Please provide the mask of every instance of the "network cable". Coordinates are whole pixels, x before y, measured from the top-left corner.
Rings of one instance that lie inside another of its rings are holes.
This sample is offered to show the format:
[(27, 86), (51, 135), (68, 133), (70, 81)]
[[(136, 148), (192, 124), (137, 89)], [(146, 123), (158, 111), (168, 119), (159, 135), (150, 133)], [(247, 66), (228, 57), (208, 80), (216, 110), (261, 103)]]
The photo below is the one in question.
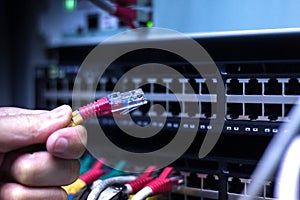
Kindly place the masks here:
[(290, 199), (299, 199), (299, 186), (300, 164), (300, 159), (299, 155), (300, 149), (300, 136), (297, 136), (291, 143), (288, 148), (282, 160), (276, 180), (277, 184), (275, 186), (275, 197), (281, 200)]
[(122, 93), (118, 92), (115, 92), (97, 100), (91, 103), (81, 107), (73, 112), (71, 121), (68, 125), (72, 127), (81, 124), (84, 120), (95, 117), (101, 117), (101, 116), (114, 114), (118, 115), (123, 116), (134, 110), (140, 106), (148, 103), (141, 88)]
[(169, 176), (172, 172), (174, 170), (173, 167), (166, 167), (159, 176), (147, 184), (138, 192), (137, 192), (131, 200), (143, 200), (150, 196), (167, 192), (169, 192), (173, 191), (174, 187), (178, 186), (178, 185), (182, 184), (183, 180), (181, 176), (169, 177)]
[(252, 181), (249, 186), (247, 192), (247, 196), (244, 196), (238, 199), (241, 200), (251, 200), (253, 197), (258, 195), (263, 185), (272, 175), (275, 171), (279, 164), (287, 149), (295, 137), (300, 131), (300, 124), (298, 120), (300, 116), (300, 100), (299, 98), (290, 112), (289, 117), (294, 120), (291, 120), (282, 124), (278, 132), (271, 141), (264, 154), (258, 164), (256, 168), (251, 177)]
[(80, 175), (81, 175), (88, 171), (94, 162), (95, 160), (95, 158), (88, 154), (87, 154), (81, 158), (80, 159)]
[(106, 171), (102, 169), (104, 163), (104, 159), (98, 159), (100, 160), (96, 161), (91, 169), (80, 176), (76, 181), (69, 185), (61, 187), (68, 193), (66, 194), (75, 194), (88, 184), (91, 183), (97, 179), (105, 173)]
[(128, 175), (130, 176), (124, 176), (114, 177), (103, 180), (100, 179), (94, 182), (91, 188), (92, 190), (88, 196), (87, 200), (94, 200), (98, 199), (99, 196), (103, 190), (109, 186), (114, 184), (117, 183), (121, 184), (129, 182), (134, 180), (135, 178), (136, 180), (136, 176)]
[(153, 174), (155, 172), (156, 168), (155, 166), (149, 166), (145, 171), (144, 173), (134, 180), (129, 182), (125, 184), (126, 188), (126, 193), (130, 194), (134, 194), (144, 187), (144, 186), (155, 178)]
[(99, 178), (99, 179), (103, 180), (114, 177), (123, 176), (127, 175), (123, 170), (127, 163), (125, 160), (122, 160), (118, 162), (110, 171)]
[(102, 199), (108, 200), (116, 199), (111, 197), (117, 194), (121, 194), (119, 195), (123, 197), (120, 199), (128, 199), (128, 194), (133, 194), (137, 193), (132, 199), (137, 199), (141, 200), (153, 195), (172, 191), (175, 185), (179, 185), (182, 181), (182, 176), (173, 176), (169, 177), (173, 170), (173, 167), (166, 167), (163, 171), (158, 178), (155, 173), (156, 167), (154, 166), (149, 166), (139, 177), (131, 176), (133, 175), (125, 176), (114, 177), (104, 180), (100, 179), (94, 182), (91, 187), (91, 191), (88, 196), (87, 200), (97, 200)]
[(68, 193), (70, 199), (87, 199), (89, 195), (91, 197), (88, 199), (97, 199), (96, 197), (100, 195), (103, 190), (112, 185), (117, 183), (121, 184), (122, 183), (126, 183), (136, 178), (135, 176), (129, 175), (122, 171), (126, 164), (126, 161), (122, 160), (117, 163), (111, 171), (107, 172), (106, 168), (102, 169), (105, 159), (98, 159), (94, 164), (92, 168), (82, 175), (75, 182), (70, 185), (61, 187)]

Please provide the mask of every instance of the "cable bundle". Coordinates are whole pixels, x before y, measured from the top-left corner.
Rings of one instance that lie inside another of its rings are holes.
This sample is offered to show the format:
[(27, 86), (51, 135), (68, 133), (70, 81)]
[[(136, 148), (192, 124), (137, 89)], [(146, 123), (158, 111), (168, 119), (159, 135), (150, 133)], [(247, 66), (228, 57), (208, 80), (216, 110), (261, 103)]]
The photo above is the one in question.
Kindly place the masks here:
[[(150, 166), (139, 176), (126, 173), (121, 170), (126, 166), (126, 161), (120, 161), (113, 169), (109, 170), (104, 169), (104, 159), (95, 162), (91, 169), (82, 174), (73, 184), (63, 187), (69, 195), (69, 200), (142, 200), (152, 196), (170, 192), (177, 188), (183, 181), (182, 176), (173, 176), (174, 169), (171, 167), (165, 167), (159, 175), (155, 166)], [(90, 160), (89, 155), (85, 158)], [(82, 163), (86, 162), (83, 158)]]

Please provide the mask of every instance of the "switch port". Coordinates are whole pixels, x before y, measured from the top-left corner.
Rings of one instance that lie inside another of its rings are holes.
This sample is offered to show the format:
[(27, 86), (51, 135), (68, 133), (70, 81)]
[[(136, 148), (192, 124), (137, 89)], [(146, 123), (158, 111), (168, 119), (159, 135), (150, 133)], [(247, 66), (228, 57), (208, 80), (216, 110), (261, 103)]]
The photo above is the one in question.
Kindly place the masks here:
[[(186, 88), (186, 93), (197, 94), (199, 94), (199, 83), (197, 83), (195, 79), (191, 78), (190, 78), (188, 82), (190, 84), (191, 88), (187, 87)], [(190, 89), (192, 90), (189, 90)]]
[(192, 117), (199, 113), (199, 103), (197, 102), (185, 102), (185, 109), (187, 114), (191, 117)]
[(150, 93), (150, 84), (146, 84), (142, 86), (141, 85), (141, 89), (142, 89), (144, 93)]
[(206, 118), (210, 118), (214, 115), (212, 114), (215, 114), (215, 110), (212, 110), (212, 103), (210, 102), (201, 102), (201, 110), (202, 114), (201, 112), (202, 115), (203, 113)]
[[(133, 90), (137, 88), (136, 87), (134, 83), (133, 84), (132, 80), (129, 79), (128, 82), (124, 83), (125, 85), (124, 89), (127, 91)], [(108, 89), (107, 86), (106, 89)]]
[(242, 95), (243, 93), (243, 84), (238, 81), (238, 79), (234, 78), (233, 79), (232, 78), (228, 84), (227, 82), (227, 94), (232, 95)]
[(239, 178), (234, 177), (233, 176), (231, 180), (228, 180), (228, 192), (233, 193), (239, 194), (243, 191), (244, 187), (244, 183), (241, 182)]
[(181, 194), (171, 193), (169, 198), (168, 199), (176, 200), (180, 200), (185, 199), (185, 195)]
[(173, 93), (182, 93), (182, 85), (179, 81), (178, 79), (174, 79), (169, 85), (170, 89)]
[(205, 189), (214, 190), (218, 190), (218, 181), (214, 175), (209, 175), (204, 179), (203, 188)]
[(70, 80), (69, 78), (68, 85), (68, 90), (71, 91), (72, 91), (75, 83), (73, 82), (75, 82), (75, 78), (71, 78)]
[(281, 95), (282, 93), (282, 84), (278, 82), (278, 80), (274, 78), (270, 78), (272, 79), (269, 79), (268, 83), (265, 84), (265, 95)]
[(239, 116), (243, 114), (243, 105), (240, 103), (227, 103), (227, 118), (230, 119), (235, 119), (239, 118)]
[(275, 197), (274, 192), (274, 182), (270, 182), (269, 184), (264, 187), (266, 187), (265, 190), (266, 190), (265, 193), (267, 198), (274, 198)]
[(284, 107), (284, 116), (288, 116), (289, 113), (293, 106), (293, 104), (285, 104)]
[[(216, 83), (211, 79), (207, 79), (203, 85), (202, 83), (202, 87), (201, 94), (216, 94), (217, 92), (217, 83)], [(209, 87), (211, 91), (208, 90), (208, 85), (211, 87)]]
[[(113, 91), (114, 87), (115, 87), (115, 83), (116, 83), (114, 79), (113, 78), (109, 78), (109, 79), (105, 86), (105, 90), (108, 91)], [(133, 88), (134, 90), (134, 87)]]
[(154, 93), (166, 93), (166, 87), (160, 84), (153, 84), (154, 88)]
[(142, 105), (138, 107), (138, 110), (142, 112), (141, 113), (145, 116), (148, 112), (150, 108), (150, 103), (149, 103)]
[(169, 102), (169, 107), (170, 111), (168, 112), (170, 112), (174, 115), (172, 116), (178, 116), (181, 111), (179, 102)]
[(259, 80), (255, 79), (250, 79), (248, 83), (245, 84), (245, 94), (248, 95), (262, 95), (262, 84), (257, 81)]
[(272, 121), (273, 121), (277, 120), (279, 116), (282, 116), (282, 105), (280, 104), (266, 104), (264, 105), (265, 111), (265, 116), (268, 116), (268, 119)]
[(191, 173), (187, 178), (187, 186), (190, 187), (197, 188), (201, 188), (201, 180), (197, 175), (196, 173)]
[(260, 104), (252, 104), (249, 103), (245, 104), (245, 115), (248, 115), (249, 119), (251, 120), (255, 120), (259, 117), (257, 116), (261, 116), (262, 114), (262, 105)]
[(167, 111), (166, 110), (166, 102), (162, 101), (157, 101), (153, 102), (153, 105), (157, 104), (161, 105), (164, 109), (165, 111), (161, 110), (163, 109), (157, 109), (159, 108), (155, 109), (154, 107), (154, 110), (157, 114), (159, 116), (163, 114), (163, 112)]
[(300, 95), (300, 82), (299, 84), (298, 79), (294, 78), (291, 78), (288, 83), (285, 83), (285, 95)]

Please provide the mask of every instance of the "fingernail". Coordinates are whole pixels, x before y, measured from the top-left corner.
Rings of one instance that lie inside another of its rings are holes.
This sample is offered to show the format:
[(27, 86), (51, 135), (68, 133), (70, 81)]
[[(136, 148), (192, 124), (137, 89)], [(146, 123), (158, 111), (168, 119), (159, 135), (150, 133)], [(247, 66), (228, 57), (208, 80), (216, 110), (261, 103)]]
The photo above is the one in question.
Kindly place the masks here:
[(54, 152), (57, 153), (62, 153), (67, 149), (68, 145), (68, 140), (65, 138), (58, 138), (56, 142), (55, 141)]
[(63, 105), (61, 106), (56, 108), (51, 111), (52, 114), (54, 118), (60, 118), (66, 115), (67, 113), (67, 107), (69, 106)]

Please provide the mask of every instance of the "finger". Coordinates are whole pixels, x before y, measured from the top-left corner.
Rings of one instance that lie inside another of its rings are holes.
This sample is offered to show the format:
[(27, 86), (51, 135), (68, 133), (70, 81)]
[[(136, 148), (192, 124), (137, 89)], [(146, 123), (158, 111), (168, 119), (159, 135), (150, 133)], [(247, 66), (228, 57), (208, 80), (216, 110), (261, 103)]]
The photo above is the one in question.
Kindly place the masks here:
[(0, 199), (5, 199), (22, 200), (26, 199), (35, 200), (41, 200), (39, 199), (48, 200), (54, 200), (52, 199), (59, 200), (65, 200), (69, 199), (65, 191), (59, 187), (52, 187), (34, 188), (28, 187), (15, 183), (2, 183), (4, 184), (0, 184)]
[(84, 154), (87, 141), (87, 133), (86, 129), (82, 126), (77, 126), (75, 127), (70, 127), (62, 129), (59, 130), (50, 135), (48, 139), (46, 144), (48, 152), (49, 152), (56, 156), (57, 157), (69, 159), (74, 159), (78, 158)]
[(61, 128), (66, 127), (70, 121), (71, 117), (72, 109), (68, 106), (64, 105), (57, 108), (51, 111), (46, 112), (38, 114), (26, 114), (10, 116), (4, 116), (0, 117), (0, 152), (6, 152), (26, 146), (33, 144), (41, 143), (45, 143), (50, 134)]
[(9, 116), (13, 115), (28, 114), (40, 114), (48, 111), (44, 110), (37, 110), (23, 109), (15, 107), (1, 107), (0, 110), (0, 116)]
[(62, 159), (54, 157), (49, 152), (43, 151), (45, 152), (37, 152), (30, 154), (28, 153), (16, 156), (12, 154), (6, 155), (4, 165), (2, 171), (10, 176), (5, 179), (13, 180), (27, 186), (57, 186), (66, 185), (71, 183), (77, 179), (79, 174), (79, 162), (77, 159), (71, 160)]
[[(4, 159), (5, 154), (4, 153), (0, 153), (0, 166), (1, 168), (2, 163)], [(0, 180), (1, 180), (1, 179), (0, 178)]]

